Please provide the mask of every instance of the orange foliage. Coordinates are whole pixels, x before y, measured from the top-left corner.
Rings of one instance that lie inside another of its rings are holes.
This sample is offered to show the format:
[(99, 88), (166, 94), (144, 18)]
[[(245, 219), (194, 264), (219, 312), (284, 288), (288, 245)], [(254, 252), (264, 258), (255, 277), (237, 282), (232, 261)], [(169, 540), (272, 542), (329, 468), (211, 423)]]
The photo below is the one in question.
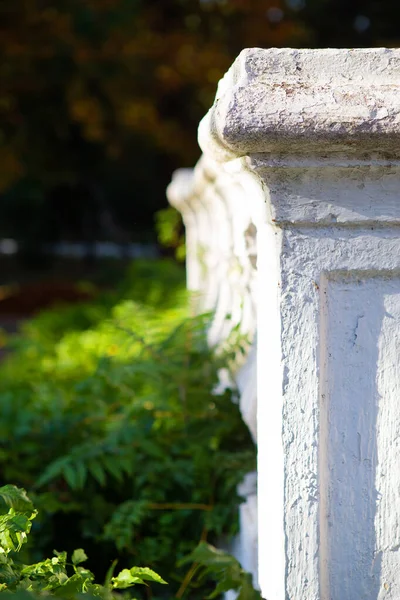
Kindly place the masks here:
[[(197, 154), (194, 131), (198, 121), (212, 102), (217, 82), (240, 50), (248, 46), (286, 46), (294, 40), (306, 43), (307, 33), (286, 14), (280, 0), (230, 0), (225, 2), (197, 0), (142, 0), (131, 2), (120, 0), (27, 0), (12, 0), (0, 8), (0, 52), (3, 58), (0, 74), (0, 122), (4, 133), (0, 143), (0, 188), (4, 188), (24, 169), (41, 177), (56, 169), (56, 164), (69, 160), (71, 128), (78, 127), (83, 138), (103, 146), (110, 156), (117, 156), (131, 137), (143, 136), (161, 152), (175, 156), (183, 163), (192, 163)], [(30, 157), (34, 147), (37, 156)]]

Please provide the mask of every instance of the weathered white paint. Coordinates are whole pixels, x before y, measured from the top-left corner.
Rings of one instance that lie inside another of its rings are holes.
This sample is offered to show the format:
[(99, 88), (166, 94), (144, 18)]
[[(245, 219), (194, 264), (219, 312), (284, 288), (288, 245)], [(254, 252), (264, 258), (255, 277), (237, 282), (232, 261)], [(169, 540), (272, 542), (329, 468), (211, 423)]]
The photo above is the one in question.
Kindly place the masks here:
[(214, 345), (222, 342), (228, 337), (234, 326), (240, 324), (240, 331), (252, 341), (246, 361), (240, 367), (236, 375), (238, 386), (241, 393), (241, 410), (255, 440), (257, 436), (256, 419), (256, 351), (255, 332), (256, 328), (257, 264), (256, 234), (258, 225), (265, 222), (265, 210), (264, 197), (257, 177), (251, 172), (243, 173), (241, 161), (234, 161), (227, 165), (219, 165), (203, 156), (194, 170), (183, 169), (176, 172), (167, 192), (170, 203), (181, 211), (186, 225), (187, 269), (187, 286), (194, 293), (196, 311), (215, 311), (215, 316), (208, 334), (210, 343)]
[[(212, 164), (213, 178), (204, 177), (202, 187), (184, 186), (191, 213), (186, 219), (189, 242), (189, 282), (207, 298), (204, 305), (217, 308), (215, 339), (222, 339), (228, 333), (220, 317), (238, 305), (237, 293), (257, 307), (257, 321), (249, 329), (257, 329), (258, 449), (258, 516), (259, 580), (263, 596), (269, 600), (398, 600), (400, 593), (400, 414), (399, 402), (400, 267), (400, 50), (375, 49), (329, 50), (245, 50), (219, 85), (216, 102), (200, 126), (200, 141), (204, 154), (197, 171), (204, 172), (202, 164)], [(249, 271), (257, 286), (244, 287), (226, 266), (237, 251), (247, 265), (243, 242), (249, 221), (257, 230), (257, 268)], [(206, 268), (201, 276), (196, 251), (200, 247), (208, 249)], [(236, 222), (232, 210), (242, 225), (234, 225), (235, 244), (229, 243), (230, 224)]]
[[(240, 323), (240, 331), (247, 336), (251, 342), (246, 360), (239, 363), (236, 375), (236, 381), (240, 394), (240, 406), (243, 417), (254, 439), (257, 440), (257, 344), (255, 336), (256, 324), (257, 255), (256, 238), (257, 227), (265, 222), (265, 206), (263, 193), (257, 176), (249, 172), (243, 173), (241, 161), (233, 161), (228, 165), (216, 165), (214, 161), (203, 157), (194, 170), (183, 169), (176, 172), (168, 189), (168, 200), (182, 213), (186, 227), (187, 267), (187, 286), (194, 293), (195, 311), (215, 310), (215, 316), (208, 334), (210, 344), (220, 344), (228, 337), (233, 327)], [(255, 473), (248, 475), (239, 491), (246, 500), (241, 506), (239, 515), (241, 528), (240, 534), (229, 548), (252, 574), (256, 585), (258, 578), (258, 560), (257, 478)], [(221, 376), (223, 386), (224, 372)]]

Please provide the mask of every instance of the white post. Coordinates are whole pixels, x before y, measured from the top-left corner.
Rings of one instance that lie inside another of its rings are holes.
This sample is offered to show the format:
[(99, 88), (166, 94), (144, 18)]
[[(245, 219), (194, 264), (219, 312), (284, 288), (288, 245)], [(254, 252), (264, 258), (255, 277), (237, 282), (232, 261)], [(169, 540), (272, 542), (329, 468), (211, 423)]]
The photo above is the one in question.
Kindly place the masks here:
[(220, 84), (215, 104), (200, 126), (200, 140), (204, 154), (214, 160), (216, 171), (230, 174), (238, 182), (254, 177), (241, 202), (258, 202), (261, 194), (267, 210), (256, 219), (257, 235), (258, 438), (259, 579), (263, 596), (269, 600), (398, 600), (400, 596), (400, 162), (400, 51), (383, 49), (329, 50), (244, 50)]
[[(194, 170), (182, 169), (175, 173), (167, 192), (169, 201), (182, 213), (186, 228), (187, 270), (187, 286), (194, 293), (195, 309), (199, 312), (214, 311), (214, 318), (208, 334), (210, 344), (223, 343), (235, 325), (239, 325), (241, 330), (252, 342), (247, 358), (237, 368), (236, 381), (240, 394), (240, 409), (255, 442), (257, 438), (257, 375), (256, 364), (257, 352), (255, 336), (257, 308), (256, 304), (257, 272), (257, 258), (256, 239), (257, 223), (265, 223), (265, 208), (263, 195), (259, 187), (258, 178), (252, 173), (235, 172), (231, 165), (226, 167), (203, 156)], [(231, 549), (246, 570), (252, 572), (256, 586), (258, 578), (257, 543), (258, 537), (257, 514), (257, 473), (249, 473), (238, 491), (247, 500), (240, 507), (240, 535), (234, 540)], [(221, 372), (221, 386), (225, 382)]]

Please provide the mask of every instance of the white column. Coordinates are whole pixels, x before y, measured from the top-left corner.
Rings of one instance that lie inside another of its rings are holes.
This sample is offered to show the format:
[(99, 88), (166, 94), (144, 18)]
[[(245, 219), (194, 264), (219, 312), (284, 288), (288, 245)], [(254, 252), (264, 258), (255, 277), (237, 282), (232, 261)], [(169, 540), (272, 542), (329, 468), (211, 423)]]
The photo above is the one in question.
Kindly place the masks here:
[(217, 163), (203, 156), (194, 170), (182, 169), (175, 172), (167, 191), (168, 199), (182, 214), (186, 229), (187, 267), (187, 286), (194, 296), (195, 311), (199, 312), (214, 311), (214, 316), (208, 335), (211, 345), (223, 344), (235, 326), (239, 326), (240, 332), (249, 339), (249, 350), (244, 360), (239, 361), (235, 375), (241, 396), (240, 403), (242, 413), (255, 441), (257, 437), (256, 412), (256, 362), (257, 354), (255, 334), (257, 323), (257, 255), (256, 238), (257, 228), (265, 223), (265, 202), (258, 176), (250, 172), (243, 172), (240, 160), (224, 165)]
[(383, 49), (351, 50), (253, 50), (244, 50), (220, 84), (215, 104), (200, 126), (200, 140), (204, 154), (214, 158), (226, 172), (231, 161), (240, 162), (243, 178), (250, 172), (258, 176), (258, 189), (263, 191), (267, 214), (264, 224), (258, 223), (258, 430), (259, 578), (263, 596), (269, 600), (367, 600), (400, 598), (400, 104), (400, 51)]
[[(244, 51), (220, 83), (214, 105), (200, 125), (200, 142), (204, 155), (194, 173), (198, 183), (187, 192), (191, 212), (187, 214), (189, 241), (189, 281), (207, 297), (204, 306), (218, 309), (212, 339), (223, 339), (226, 330), (221, 317), (233, 305), (236, 320), (242, 318), (243, 303), (237, 301), (238, 294), (257, 309), (257, 316), (247, 321), (249, 330), (257, 330), (257, 368), (245, 377), (248, 387), (257, 378), (258, 504), (259, 579), (263, 596), (268, 600), (398, 600), (400, 596), (400, 50), (376, 49), (328, 50), (255, 49)], [(249, 232), (256, 232), (257, 264), (243, 243)], [(246, 276), (237, 276), (229, 260), (240, 255)]]
[[(187, 285), (194, 295), (194, 307), (197, 312), (214, 311), (214, 316), (208, 335), (211, 344), (223, 344), (235, 326), (239, 325), (241, 333), (249, 338), (248, 355), (237, 362), (235, 377), (240, 396), (239, 402), (242, 415), (255, 441), (257, 440), (257, 348), (255, 336), (257, 309), (257, 256), (256, 237), (257, 227), (265, 224), (265, 203), (258, 176), (250, 172), (243, 173), (240, 160), (227, 165), (221, 165), (203, 156), (194, 170), (181, 169), (175, 173), (167, 192), (169, 201), (182, 213), (186, 228), (187, 266)], [(240, 533), (228, 548), (253, 575), (253, 581), (257, 586), (258, 576), (257, 546), (258, 538), (257, 513), (257, 473), (248, 473), (238, 492), (247, 500), (240, 507)], [(226, 374), (221, 373), (221, 386)]]

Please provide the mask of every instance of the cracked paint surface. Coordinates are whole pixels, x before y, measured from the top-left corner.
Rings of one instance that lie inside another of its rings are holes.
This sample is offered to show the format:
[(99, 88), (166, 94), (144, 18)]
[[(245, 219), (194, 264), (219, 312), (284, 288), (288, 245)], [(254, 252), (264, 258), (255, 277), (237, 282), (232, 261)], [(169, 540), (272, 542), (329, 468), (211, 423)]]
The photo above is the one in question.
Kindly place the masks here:
[[(225, 308), (232, 302), (240, 320), (241, 306), (234, 299), (242, 292), (257, 308), (257, 321), (249, 321), (257, 330), (257, 345), (252, 348), (258, 371), (248, 370), (245, 379), (257, 378), (258, 502), (258, 570), (262, 595), (269, 600), (399, 600), (400, 596), (400, 373), (398, 363), (400, 331), (400, 49), (340, 49), (336, 50), (245, 49), (219, 84), (215, 103), (200, 125), (199, 140), (204, 154), (190, 183), (182, 181), (185, 217), (188, 228), (189, 287), (207, 290), (208, 306), (218, 308), (212, 335), (223, 337)], [(242, 286), (243, 278), (230, 260), (237, 252), (244, 258), (245, 272), (257, 276), (257, 286)], [(193, 250), (200, 242), (205, 250), (203, 275)]]

